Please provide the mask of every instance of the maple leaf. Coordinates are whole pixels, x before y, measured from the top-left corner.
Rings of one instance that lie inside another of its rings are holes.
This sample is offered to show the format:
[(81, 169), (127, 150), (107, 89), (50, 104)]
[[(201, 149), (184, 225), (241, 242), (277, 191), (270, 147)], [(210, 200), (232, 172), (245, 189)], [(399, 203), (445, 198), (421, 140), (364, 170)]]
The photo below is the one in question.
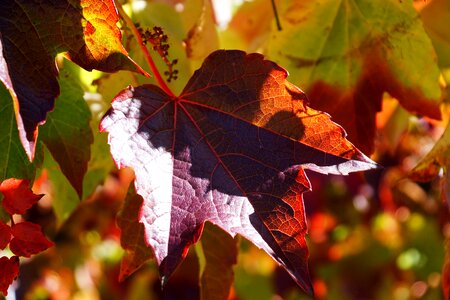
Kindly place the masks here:
[(90, 0), (64, 1), (50, 1), (6, 0), (0, 2), (0, 79), (9, 90), (15, 103), (16, 117), (21, 141), (30, 160), (34, 158), (35, 143), (37, 136), (37, 126), (45, 122), (47, 112), (53, 109), (55, 99), (59, 93), (59, 88), (57, 80), (58, 72), (55, 62), (55, 57), (58, 53), (65, 52), (67, 57), (82, 67), (88, 70), (96, 69), (109, 72), (125, 69), (147, 74), (129, 58), (121, 43), (121, 34), (119, 29), (116, 25), (118, 18), (113, 0), (94, 1)]
[(38, 201), (44, 196), (42, 195), (37, 195), (33, 193), (29, 186), (31, 182), (28, 180), (11, 178), (4, 181), (0, 184), (0, 192), (3, 192), (4, 198), (2, 204), (5, 209), (10, 215), (17, 214), (24, 214), (26, 210), (30, 208)]
[(135, 187), (144, 200), (138, 220), (145, 226), (145, 240), (153, 249), (163, 280), (169, 277), (186, 254), (189, 246), (199, 239), (205, 221), (210, 221), (232, 235), (241, 234), (268, 253), (285, 268), (302, 288), (312, 293), (307, 264), (308, 251), (305, 239), (306, 229), (302, 193), (311, 188), (303, 168), (307, 168), (323, 173), (344, 174), (355, 171), (376, 168), (375, 164), (345, 139), (345, 131), (330, 120), (329, 115), (306, 107), (306, 95), (286, 80), (287, 71), (272, 62), (264, 60), (262, 55), (223, 50), (212, 53), (194, 74), (179, 97), (171, 97), (158, 87), (151, 85), (125, 89), (114, 100), (111, 108), (101, 122), (101, 130), (108, 132), (113, 158), (119, 167), (132, 167), (136, 174)]
[(0, 277), (0, 290), (3, 294), (3, 295), (7, 296), (7, 292), (8, 288), (12, 283), (19, 273), (19, 259), (17, 256), (13, 256), (10, 258), (3, 256), (4, 257), (0, 257), (0, 269), (2, 273)]
[(0, 220), (0, 250), (3, 250), (9, 243), (11, 239), (11, 228)]
[(13, 236), (9, 246), (11, 251), (18, 256), (30, 257), (31, 255), (39, 253), (55, 245), (45, 237), (41, 230), (41, 226), (30, 222), (23, 222), (12, 225), (11, 232)]
[(334, 120), (345, 128), (348, 133), (348, 139), (365, 153), (372, 153), (374, 149), (375, 127), (375, 114), (381, 110), (382, 93), (387, 92), (399, 101), (402, 106), (410, 112), (439, 119), (440, 115), (439, 105), (442, 97), (439, 81), (440, 73), (432, 43), (426, 33), (411, 1), (384, 0), (380, 1), (360, 0), (348, 1), (321, 0), (317, 1), (287, 1), (279, 8), (283, 30), (279, 31), (274, 28), (267, 43), (266, 53), (269, 58), (286, 67), (290, 72), (292, 82), (304, 88), (311, 101), (311, 107), (330, 113)]

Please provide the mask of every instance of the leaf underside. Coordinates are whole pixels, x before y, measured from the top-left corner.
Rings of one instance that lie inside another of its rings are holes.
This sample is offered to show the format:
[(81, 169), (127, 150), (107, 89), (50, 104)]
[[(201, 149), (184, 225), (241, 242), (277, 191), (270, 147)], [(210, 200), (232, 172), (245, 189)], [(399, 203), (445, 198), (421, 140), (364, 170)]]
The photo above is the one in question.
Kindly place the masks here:
[(101, 122), (101, 129), (108, 132), (113, 157), (119, 167), (132, 167), (136, 174), (136, 192), (144, 198), (138, 221), (144, 225), (146, 243), (152, 247), (162, 276), (168, 278), (186, 255), (189, 246), (198, 240), (205, 221), (210, 221), (232, 235), (240, 234), (268, 253), (285, 268), (305, 291), (312, 293), (307, 264), (308, 251), (305, 240), (306, 228), (302, 194), (311, 188), (304, 171), (305, 167), (322, 173), (345, 174), (355, 171), (377, 168), (375, 164), (346, 140), (343, 129), (331, 121), (327, 114), (306, 107), (306, 97), (301, 90), (286, 81), (287, 72), (274, 63), (263, 59), (263, 55), (221, 50), (211, 54), (194, 74), (179, 97), (172, 98), (154, 85), (127, 88), (114, 99), (111, 109)]

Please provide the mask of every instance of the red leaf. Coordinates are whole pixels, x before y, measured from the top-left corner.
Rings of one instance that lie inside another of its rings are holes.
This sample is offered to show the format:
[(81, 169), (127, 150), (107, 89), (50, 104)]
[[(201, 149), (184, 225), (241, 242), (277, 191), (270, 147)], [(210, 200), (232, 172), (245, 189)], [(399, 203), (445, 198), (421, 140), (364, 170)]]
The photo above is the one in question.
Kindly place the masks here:
[(144, 224), (146, 242), (153, 247), (162, 277), (170, 276), (182, 259), (190, 244), (197, 240), (205, 221), (210, 221), (234, 236), (239, 233), (267, 252), (286, 269), (301, 287), (312, 294), (307, 264), (308, 251), (305, 240), (306, 228), (302, 194), (311, 188), (304, 171), (305, 167), (322, 173), (345, 174), (349, 172), (377, 168), (375, 164), (346, 140), (343, 129), (331, 121), (327, 114), (306, 107), (306, 97), (301, 90), (286, 81), (287, 72), (273, 62), (264, 60), (262, 55), (223, 50), (212, 53), (195, 73), (179, 97), (170, 97), (159, 88), (152, 85), (126, 89), (115, 98), (112, 107), (101, 123), (102, 130), (108, 131), (112, 154), (119, 167), (129, 166), (135, 169), (137, 191), (144, 199), (139, 220)]
[(19, 259), (16, 255), (10, 258), (3, 256), (4, 257), (0, 257), (0, 268), (1, 272), (0, 281), (0, 292), (2, 292), (4, 296), (7, 296), (7, 292), (8, 288), (12, 283), (19, 273)]
[(41, 230), (41, 227), (37, 224), (29, 222), (22, 222), (12, 226), (12, 235), (14, 236), (10, 243), (10, 249), (15, 255), (19, 256), (30, 257), (31, 255), (39, 253), (55, 245), (45, 237)]
[(0, 220), (0, 248), (1, 250), (5, 248), (7, 246), (11, 239), (11, 228)]
[(29, 186), (30, 183), (29, 180), (11, 178), (4, 181), (0, 184), (0, 190), (4, 196), (3, 203), (2, 203), (6, 211), (11, 215), (16, 214), (23, 214), (30, 208), (38, 201), (44, 196), (42, 195), (37, 195), (33, 193)]
[(121, 44), (121, 34), (117, 25), (118, 17), (113, 0), (46, 1), (12, 0), (1, 0), (0, 5), (0, 79), (10, 91), (15, 103), (16, 114), (20, 138), (28, 156), (32, 160), (34, 156), (36, 138), (38, 132), (37, 127), (45, 122), (46, 114), (54, 108), (55, 99), (59, 93), (59, 87), (57, 79), (58, 72), (54, 57), (59, 53), (66, 52), (66, 56), (82, 67), (88, 70), (96, 69), (108, 72), (113, 72), (122, 69), (135, 71), (144, 74), (148, 74), (130, 59), (127, 52)]
[(147, 261), (152, 258), (152, 250), (147, 245), (144, 238), (144, 225), (138, 222), (139, 216), (143, 201), (142, 197), (136, 193), (133, 187), (130, 187), (130, 189), (125, 200), (124, 205), (118, 215), (117, 222), (118, 226), (121, 230), (121, 234), (120, 238), (122, 247), (124, 248), (126, 252), (122, 260), (119, 277), (119, 281), (122, 281), (142, 266)]

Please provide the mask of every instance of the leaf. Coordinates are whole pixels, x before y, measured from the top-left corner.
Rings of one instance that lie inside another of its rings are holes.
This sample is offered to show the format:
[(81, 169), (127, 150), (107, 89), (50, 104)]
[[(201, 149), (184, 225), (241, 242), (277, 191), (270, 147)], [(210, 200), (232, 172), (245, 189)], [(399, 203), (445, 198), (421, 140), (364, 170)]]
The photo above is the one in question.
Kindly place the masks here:
[(130, 70), (146, 74), (142, 69), (131, 60), (121, 44), (121, 34), (119, 29), (116, 25), (118, 18), (113, 0), (92, 1), (88, 0), (41, 2), (37, 1), (19, 1), (7, 0), (0, 2), (0, 79), (10, 91), (14, 101), (20, 139), (30, 160), (34, 157), (35, 145), (37, 134), (37, 126), (45, 122), (47, 112), (53, 109), (55, 99), (59, 93), (59, 88), (57, 80), (58, 71), (55, 62), (56, 53), (66, 52), (66, 56), (79, 65), (88, 70), (96, 69), (108, 72), (112, 72), (122, 69)]
[(41, 159), (37, 159), (40, 155), (38, 155), (32, 164), (29, 160), (21, 143), (19, 137), (12, 99), (7, 90), (0, 83), (0, 149), (2, 149), (0, 152), (0, 181), (9, 178), (13, 178), (34, 179), (36, 170), (36, 166)]
[(319, 1), (283, 1), (279, 9), (283, 30), (272, 29), (266, 52), (269, 58), (286, 67), (290, 72), (292, 82), (304, 88), (311, 101), (311, 107), (330, 113), (334, 120), (345, 128), (348, 133), (348, 139), (365, 153), (372, 153), (374, 149), (375, 125), (375, 115), (380, 110), (383, 93), (387, 92), (399, 101), (402, 106), (409, 112), (440, 119), (439, 105), (442, 95), (439, 83), (439, 72), (433, 47), (410, 1), (387, 0), (379, 1), (362, 0), (348, 1), (321, 0)]
[(41, 226), (30, 222), (22, 222), (16, 224), (12, 226), (12, 232), (13, 238), (10, 242), (10, 249), (15, 255), (19, 256), (30, 257), (30, 256), (41, 252), (55, 245), (45, 237), (41, 230)]
[(43, 168), (45, 168), (50, 184), (50, 191), (45, 193), (51, 197), (52, 205), (53, 210), (57, 219), (58, 224), (62, 224), (70, 215), (80, 203), (79, 198), (76, 191), (64, 175), (60, 167), (53, 157), (53, 155), (47, 150), (45, 150)]
[(5, 209), (10, 215), (17, 214), (23, 214), (43, 197), (43, 195), (37, 195), (33, 193), (29, 186), (31, 181), (25, 179), (24, 180), (12, 178), (4, 181), (0, 184), (0, 192), (3, 193), (4, 197), (2, 204)]
[[(172, 80), (168, 85), (174, 92), (180, 92), (188, 80), (191, 73), (190, 67), (190, 63), (186, 56), (185, 49), (183, 46), (183, 40), (187, 34), (184, 29), (180, 15), (172, 6), (162, 3), (147, 3), (144, 8), (137, 2), (132, 2), (133, 17), (133, 21), (139, 23), (142, 29), (151, 29), (155, 26), (163, 27), (165, 33), (168, 37), (169, 51), (169, 60), (177, 59), (176, 69), (179, 71), (177, 80)], [(136, 85), (147, 83), (157, 84), (155, 78), (139, 77), (133, 76), (133, 74), (128, 72), (117, 72), (119, 73), (109, 74), (94, 82), (99, 86), (98, 90), (103, 96), (105, 100), (110, 101), (115, 95), (129, 84)], [(134, 37), (129, 37), (128, 45), (130, 54), (138, 63), (146, 68), (146, 60), (144, 55)], [(147, 43), (147, 47), (158, 69), (163, 72), (167, 70), (167, 66), (160, 56), (153, 51), (151, 43)]]
[(312, 292), (307, 267), (306, 225), (301, 193), (311, 188), (303, 167), (324, 173), (343, 174), (355, 171), (376, 168), (376, 164), (366, 157), (345, 139), (342, 128), (331, 122), (328, 115), (308, 108), (305, 104), (306, 96), (296, 87), (286, 81), (287, 72), (272, 62), (263, 60), (262, 55), (223, 50), (212, 53), (195, 73), (179, 97), (171, 98), (158, 87), (150, 85), (126, 89), (114, 99), (111, 109), (101, 122), (101, 129), (108, 132), (112, 155), (118, 167), (132, 167), (136, 174), (135, 189), (145, 200), (138, 220), (144, 224), (146, 241), (153, 249), (163, 279), (169, 277), (185, 255), (190, 245), (198, 240), (205, 221), (210, 221), (233, 236), (239, 233), (267, 252), (288, 270), (298, 284), (308, 292)]
[(235, 45), (237, 37), (244, 42), (245, 48), (249, 51), (256, 51), (262, 47), (270, 32), (271, 24), (274, 18), (273, 10), (267, 0), (256, 0), (254, 1), (245, 1), (233, 15), (233, 17), (230, 22), (227, 29), (228, 30), (222, 34), (229, 35), (233, 34), (229, 41), (231, 47)]
[(117, 224), (121, 231), (120, 239), (121, 241), (121, 245), (126, 251), (126, 253), (122, 260), (119, 277), (119, 281), (123, 281), (127, 277), (133, 273), (152, 257), (152, 250), (147, 245), (144, 238), (145, 229), (143, 224), (138, 222), (140, 211), (143, 203), (143, 199), (140, 195), (136, 194), (134, 187), (131, 186), (127, 194), (123, 207), (119, 213), (117, 219)]
[(93, 135), (89, 123), (91, 119), (91, 114), (88, 106), (83, 97), (83, 91), (73, 72), (62, 69), (60, 82), (61, 92), (54, 110), (48, 114), (46, 123), (41, 128), (41, 138), (52, 154), (54, 158), (60, 166), (62, 171), (77, 192), (79, 197), (82, 197), (83, 177), (87, 170), (88, 163), (90, 158), (90, 146), (93, 141)]
[(2, 276), (0, 276), (0, 292), (2, 292), (4, 296), (8, 296), (8, 291), (7, 293), (8, 288), (19, 274), (19, 259), (17, 256), (13, 256), (9, 258), (8, 258), (4, 256), (0, 258), (0, 270), (2, 270)]
[(11, 238), (11, 228), (0, 220), (0, 250), (3, 250), (8, 245)]
[(219, 42), (215, 24), (213, 9), (210, 1), (204, 0), (198, 0), (193, 3), (188, 2), (191, 6), (195, 6), (196, 8), (201, 7), (199, 15), (195, 18), (196, 22), (190, 27), (185, 40), (184, 41), (186, 46), (185, 48), (187, 57), (192, 60), (203, 60), (212, 52), (219, 49)]
[(420, 12), (420, 16), (424, 24), (425, 29), (429, 36), (437, 53), (440, 67), (445, 68), (450, 68), (450, 31), (447, 27), (450, 16), (450, 2), (445, 0), (433, 0), (422, 10)]
[(450, 203), (449, 191), (450, 169), (450, 123), (449, 123), (443, 134), (426, 156), (413, 168), (409, 175), (410, 178), (415, 181), (425, 182), (430, 181), (439, 176), (440, 171), (443, 170), (444, 175), (442, 179), (441, 178), (442, 184), (441, 197), (449, 203)]
[(237, 262), (237, 241), (228, 234), (219, 228), (207, 223), (204, 228), (201, 239), (201, 242), (206, 263), (205, 267), (202, 273), (201, 282), (201, 295), (202, 299), (227, 299), (230, 293), (230, 289), (233, 283), (234, 277), (233, 267)]
[(91, 158), (88, 164), (88, 168), (83, 181), (83, 194), (82, 199), (84, 199), (91, 195), (99, 185), (103, 183), (108, 174), (115, 168), (114, 164), (109, 153), (109, 146), (107, 143), (107, 135), (98, 131), (98, 123), (94, 132), (94, 140), (91, 149)]

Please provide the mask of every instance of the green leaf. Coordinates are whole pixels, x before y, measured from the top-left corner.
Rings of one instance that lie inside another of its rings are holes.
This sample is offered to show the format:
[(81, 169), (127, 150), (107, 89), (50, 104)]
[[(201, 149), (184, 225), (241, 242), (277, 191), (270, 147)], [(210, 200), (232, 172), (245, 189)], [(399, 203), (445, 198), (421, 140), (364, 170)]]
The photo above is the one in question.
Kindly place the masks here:
[(60, 166), (63, 173), (77, 192), (80, 198), (82, 196), (83, 178), (86, 172), (88, 163), (90, 159), (90, 146), (93, 141), (93, 135), (89, 123), (91, 119), (91, 113), (87, 104), (83, 97), (83, 92), (75, 73), (69, 68), (65, 68), (61, 70), (60, 81), (61, 93), (56, 102), (55, 108), (52, 112), (48, 114), (47, 121), (41, 128), (40, 136)]
[(92, 194), (98, 186), (102, 184), (107, 176), (115, 167), (114, 163), (109, 150), (109, 146), (107, 142), (107, 134), (98, 132), (98, 124), (96, 122), (94, 132), (94, 141), (91, 148), (91, 158), (88, 164), (87, 171), (84, 177), (83, 184), (83, 194), (82, 199), (86, 198)]
[(51, 183), (51, 191), (50, 195), (52, 199), (52, 206), (59, 223), (60, 224), (69, 217), (73, 210), (78, 206), (79, 202), (79, 197), (76, 191), (67, 179), (63, 174), (60, 167), (47, 148), (45, 150), (43, 168), (45, 168), (47, 171), (48, 178)]
[(9, 178), (16, 178), (33, 180), (36, 172), (36, 165), (39, 165), (41, 159), (36, 160), (31, 164), (21, 144), (19, 137), (12, 99), (9, 93), (4, 86), (0, 84), (0, 150), (0, 181)]
[[(203, 60), (211, 53), (219, 49), (219, 40), (215, 24), (214, 14), (211, 2), (206, 0), (190, 0), (185, 3), (185, 8), (182, 15), (183, 21), (188, 30), (186, 38), (184, 39), (187, 57), (195, 64), (196, 69), (200, 66)], [(191, 20), (196, 20), (192, 24)]]
[(201, 295), (202, 299), (222, 299), (226, 300), (228, 298), (234, 278), (233, 266), (237, 263), (237, 239), (232, 237), (221, 229), (207, 222), (204, 227), (201, 239), (201, 244), (203, 249), (203, 253), (205, 261), (205, 266), (201, 275)]
[(450, 1), (446, 0), (432, 0), (420, 13), (421, 19), (437, 53), (440, 67), (445, 68), (450, 68), (450, 32), (448, 24), (450, 17)]
[(283, 30), (279, 31), (273, 27), (266, 51), (270, 59), (274, 60), (289, 70), (291, 81), (305, 89), (313, 108), (326, 111), (331, 114), (334, 120), (345, 128), (351, 141), (368, 154), (374, 151), (375, 115), (381, 108), (382, 93), (388, 92), (399, 101), (404, 108), (411, 112), (435, 118), (440, 118), (439, 105), (442, 95), (439, 83), (439, 72), (433, 47), (410, 0), (406, 1), (390, 0), (373, 1), (369, 0), (330, 0), (306, 1), (284, 0), (280, 6), (280, 14)]
[(444, 176), (442, 177), (441, 190), (441, 198), (450, 204), (450, 133), (450, 123), (449, 123), (443, 134), (431, 150), (414, 168), (410, 173), (409, 177), (414, 180), (423, 182), (430, 181), (437, 177), (442, 169)]

